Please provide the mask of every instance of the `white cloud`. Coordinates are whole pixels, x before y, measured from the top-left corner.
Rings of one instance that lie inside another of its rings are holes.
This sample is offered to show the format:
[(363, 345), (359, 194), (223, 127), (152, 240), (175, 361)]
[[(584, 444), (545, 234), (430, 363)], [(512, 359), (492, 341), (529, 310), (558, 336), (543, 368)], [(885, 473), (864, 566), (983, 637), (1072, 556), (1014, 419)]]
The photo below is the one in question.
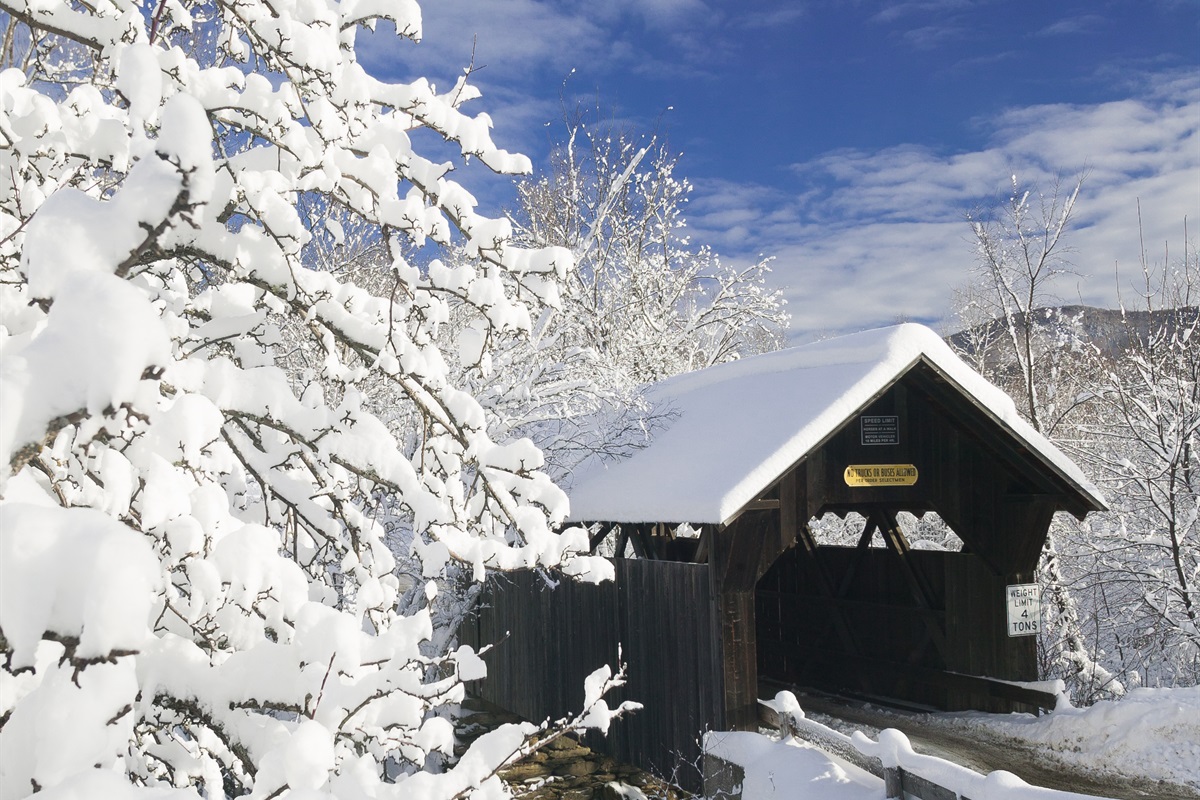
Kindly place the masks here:
[(634, 0), (623, 5), (642, 15), (649, 23), (660, 26), (669, 25), (673, 26), (683, 22), (695, 21), (699, 18), (712, 17), (712, 12), (702, 0)]
[(966, 32), (963, 28), (950, 24), (939, 24), (924, 26), (908, 30), (903, 33), (904, 40), (913, 47), (919, 50), (930, 50), (935, 49), (948, 42), (964, 38)]
[(1193, 234), (1200, 226), (1200, 80), (1192, 74), (1159, 76), (1130, 99), (1093, 105), (1041, 105), (1014, 109), (976, 124), (993, 132), (987, 146), (977, 151), (947, 154), (925, 147), (903, 145), (872, 152), (842, 149), (794, 167), (799, 189), (789, 192), (761, 186), (699, 182), (689, 215), (696, 240), (711, 243), (726, 256), (749, 258), (761, 253), (776, 256), (772, 281), (787, 291), (798, 342), (820, 331), (844, 331), (887, 324), (901, 316), (930, 321), (949, 317), (954, 288), (968, 280), (973, 255), (964, 213), (1004, 199), (1010, 174), (1049, 193), (1057, 176), (1069, 184), (1080, 172), (1087, 174), (1069, 241), (1079, 278), (1065, 277), (1056, 288), (1061, 301), (1113, 306), (1117, 301), (1114, 268), (1120, 264), (1126, 292), (1134, 279), (1139, 257), (1138, 206), (1150, 261), (1162, 261), (1166, 242), (1175, 254), (1181, 250), (1185, 217)]
[(1059, 36), (1091, 33), (1101, 28), (1105, 22), (1103, 17), (1093, 14), (1083, 14), (1075, 16), (1063, 18), (1037, 32), (1035, 36)]
[(881, 9), (872, 18), (873, 22), (890, 23), (908, 17), (916, 15), (927, 15), (941, 16), (954, 12), (970, 8), (971, 4), (970, 0), (917, 0), (913, 2), (890, 2), (882, 4)]
[[(580, 13), (569, 4), (541, 2), (537, 0), (442, 0), (423, 6), (423, 35), (421, 44), (404, 63), (419, 74), (433, 73), (442, 77), (458, 75), (471, 61), (474, 49), (474, 63), (497, 75), (493, 82), (510, 81), (531, 69), (552, 69), (566, 73), (580, 62), (605, 56), (609, 45), (608, 38), (593, 16)], [(388, 36), (364, 37), (362, 56), (367, 63), (382, 69), (394, 69), (397, 64), (395, 49)], [(488, 79), (487, 74), (481, 72), (481, 79)]]

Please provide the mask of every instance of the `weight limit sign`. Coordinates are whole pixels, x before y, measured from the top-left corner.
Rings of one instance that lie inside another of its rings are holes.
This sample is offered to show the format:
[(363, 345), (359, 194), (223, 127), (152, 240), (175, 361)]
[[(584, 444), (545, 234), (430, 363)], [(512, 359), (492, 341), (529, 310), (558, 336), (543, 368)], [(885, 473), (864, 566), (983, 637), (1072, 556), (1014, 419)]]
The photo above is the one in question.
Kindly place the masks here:
[(1037, 584), (1018, 584), (1006, 586), (1008, 633), (1009, 637), (1035, 635), (1040, 632), (1041, 607), (1039, 588)]

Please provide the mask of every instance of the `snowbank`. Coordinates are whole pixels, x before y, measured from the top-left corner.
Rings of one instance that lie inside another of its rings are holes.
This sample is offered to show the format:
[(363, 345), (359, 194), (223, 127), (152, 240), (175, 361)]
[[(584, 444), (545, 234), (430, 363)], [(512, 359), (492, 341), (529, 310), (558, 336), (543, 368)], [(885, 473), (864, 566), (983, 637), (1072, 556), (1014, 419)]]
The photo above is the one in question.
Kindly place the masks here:
[(1101, 774), (1137, 775), (1200, 789), (1200, 687), (1167, 689), (1135, 689), (1120, 700), (1099, 702), (1088, 708), (1065, 708), (1041, 717), (1022, 715), (956, 717), (949, 725), (981, 728), (992, 733), (1041, 745), (1049, 757)]
[[(1003, 770), (996, 770), (984, 775), (944, 759), (915, 752), (905, 734), (895, 729), (885, 729), (875, 741), (858, 731), (851, 737), (854, 744), (863, 754), (880, 760), (886, 770), (898, 769), (948, 790), (959, 797), (975, 800), (1096, 800), (1095, 796), (1032, 786), (1013, 773)], [(907, 775), (904, 779), (907, 790)]]

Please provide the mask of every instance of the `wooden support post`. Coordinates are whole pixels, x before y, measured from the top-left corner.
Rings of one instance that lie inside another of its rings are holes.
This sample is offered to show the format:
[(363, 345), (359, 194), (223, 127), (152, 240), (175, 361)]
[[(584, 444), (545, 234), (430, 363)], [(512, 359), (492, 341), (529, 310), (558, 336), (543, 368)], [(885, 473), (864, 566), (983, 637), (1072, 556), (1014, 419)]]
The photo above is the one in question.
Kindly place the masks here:
[(848, 593), (863, 559), (869, 547), (878, 526), (873, 518), (868, 518), (865, 522), (863, 531), (857, 543), (854, 555), (850, 565), (843, 576), (837, 590), (837, 598), (844, 598)]
[(700, 530), (700, 536), (698, 545), (694, 560), (697, 563), (708, 563), (710, 555), (711, 542), (714, 535), (715, 527), (711, 524), (702, 524)]
[(634, 545), (636, 555), (640, 558), (647, 559), (656, 559), (658, 558), (650, 532), (651, 525), (645, 524), (637, 524), (632, 526), (631, 540)]
[(754, 613), (755, 600), (753, 591), (727, 591), (715, 597), (719, 621), (723, 671), (725, 714), (725, 726), (731, 730), (758, 730), (757, 653), (756, 627)]
[(758, 694), (756, 608), (755, 590), (759, 580), (785, 550), (795, 545), (803, 526), (800, 515), (807, 510), (802, 466), (785, 476), (779, 487), (779, 500), (761, 501), (758, 510), (746, 510), (727, 526), (713, 529), (707, 540), (715, 618), (721, 645), (726, 727), (735, 730), (755, 730), (758, 723)]
[(757, 707), (757, 644), (754, 591), (763, 550), (772, 548), (764, 540), (772, 529), (771, 520), (766, 517), (773, 512), (749, 512), (742, 515), (730, 526), (715, 530), (710, 543), (710, 572), (715, 619), (721, 650), (725, 726), (732, 730), (756, 730), (758, 716)]

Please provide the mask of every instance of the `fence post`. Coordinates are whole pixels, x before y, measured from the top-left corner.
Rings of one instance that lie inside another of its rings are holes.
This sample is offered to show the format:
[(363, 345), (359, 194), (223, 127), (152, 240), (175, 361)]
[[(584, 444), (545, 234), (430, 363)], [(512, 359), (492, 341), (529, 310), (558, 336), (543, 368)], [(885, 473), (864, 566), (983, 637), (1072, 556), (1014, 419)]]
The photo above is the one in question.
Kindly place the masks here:
[(707, 800), (742, 800), (742, 792), (745, 775), (744, 767), (705, 751), (702, 758), (703, 764), (703, 797)]

